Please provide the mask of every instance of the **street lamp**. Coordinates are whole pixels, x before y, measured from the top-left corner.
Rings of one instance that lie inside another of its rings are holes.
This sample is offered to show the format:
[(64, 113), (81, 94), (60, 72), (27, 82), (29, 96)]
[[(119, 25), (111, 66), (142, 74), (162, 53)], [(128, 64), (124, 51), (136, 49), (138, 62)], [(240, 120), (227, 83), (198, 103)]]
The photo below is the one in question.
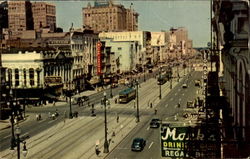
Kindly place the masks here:
[(11, 148), (9, 149), (14, 150), (15, 145), (15, 141), (14, 128), (14, 113), (13, 104), (14, 104), (12, 96), (13, 94), (12, 89), (10, 89), (9, 96), (10, 97), (9, 100), (11, 101), (7, 102), (8, 107), (12, 108), (11, 109), (11, 120), (10, 118), (11, 126), (11, 135), (12, 133), (11, 140)]
[(144, 67), (144, 83), (146, 81), (145, 72), (145, 64)]
[(136, 92), (137, 106), (137, 122), (139, 122), (140, 121), (139, 116), (139, 101), (138, 88), (139, 83), (137, 79), (135, 82), (136, 82)]
[(110, 92), (110, 97), (113, 98), (112, 89), (112, 83), (113, 85), (112, 80), (111, 78)]
[[(159, 84), (159, 99), (163, 98), (162, 97), (161, 92), (161, 81)], [(161, 78), (161, 75), (162, 67), (160, 67), (159, 78)]]
[(70, 108), (69, 113), (69, 118), (72, 119), (73, 118), (72, 113), (71, 99), (71, 90), (68, 91), (69, 99), (69, 104)]
[(179, 82), (180, 77), (179, 72), (179, 68), (178, 70), (179, 63), (177, 66), (177, 82)]
[(109, 144), (107, 138), (107, 121), (106, 106), (106, 101), (107, 103), (106, 99), (107, 101), (106, 96), (106, 92), (103, 93), (104, 97), (104, 116), (105, 130), (105, 134), (104, 149), (104, 153), (108, 153), (109, 151)]
[(20, 159), (20, 142), (23, 143), (23, 154), (26, 158), (27, 153), (26, 142), (20, 139), (21, 130), (19, 126), (17, 124), (16, 130), (16, 134), (17, 138), (16, 143), (17, 141), (17, 158)]

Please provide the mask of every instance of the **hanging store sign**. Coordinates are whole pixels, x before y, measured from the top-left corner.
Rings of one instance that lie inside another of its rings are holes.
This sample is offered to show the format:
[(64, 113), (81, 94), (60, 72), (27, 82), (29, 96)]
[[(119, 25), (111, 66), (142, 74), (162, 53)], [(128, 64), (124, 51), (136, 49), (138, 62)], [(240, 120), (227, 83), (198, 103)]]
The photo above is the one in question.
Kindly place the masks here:
[(179, 158), (184, 158), (188, 156), (184, 153), (185, 146), (186, 148), (186, 144), (185, 140), (186, 140), (187, 127), (168, 127), (161, 130), (161, 147), (162, 157)]
[(102, 75), (101, 66), (102, 62), (101, 64), (101, 47), (102, 45), (100, 41), (97, 42), (97, 48), (96, 46), (97, 50), (97, 75)]

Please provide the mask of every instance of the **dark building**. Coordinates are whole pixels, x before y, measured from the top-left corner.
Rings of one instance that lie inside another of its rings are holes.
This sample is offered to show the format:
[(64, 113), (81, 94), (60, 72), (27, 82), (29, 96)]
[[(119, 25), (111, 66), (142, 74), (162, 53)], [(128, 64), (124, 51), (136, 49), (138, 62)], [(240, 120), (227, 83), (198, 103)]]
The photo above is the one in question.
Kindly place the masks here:
[(0, 39), (3, 39), (3, 28), (8, 28), (8, 6), (7, 1), (3, 1), (5, 2), (0, 3)]

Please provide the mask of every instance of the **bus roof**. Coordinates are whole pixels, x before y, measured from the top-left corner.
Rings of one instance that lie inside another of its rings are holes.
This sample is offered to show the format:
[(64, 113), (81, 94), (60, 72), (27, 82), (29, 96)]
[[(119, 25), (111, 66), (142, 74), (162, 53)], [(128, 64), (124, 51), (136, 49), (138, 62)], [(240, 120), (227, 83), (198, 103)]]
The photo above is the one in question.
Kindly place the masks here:
[(125, 89), (119, 92), (119, 95), (124, 95), (129, 93), (135, 90), (132, 88), (128, 88), (126, 89)]

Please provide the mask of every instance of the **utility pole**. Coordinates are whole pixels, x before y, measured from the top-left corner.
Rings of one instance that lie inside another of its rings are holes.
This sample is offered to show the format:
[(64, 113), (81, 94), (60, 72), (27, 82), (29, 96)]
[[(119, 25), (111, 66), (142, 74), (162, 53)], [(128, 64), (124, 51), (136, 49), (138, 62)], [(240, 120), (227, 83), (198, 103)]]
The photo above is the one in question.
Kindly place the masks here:
[[(159, 84), (159, 99), (163, 98), (162, 97), (161, 92), (161, 81)], [(162, 67), (160, 67), (159, 78), (160, 79), (161, 79), (161, 75)]]
[(139, 83), (137, 79), (136, 81), (136, 92), (137, 106), (137, 122), (140, 122), (139, 115), (139, 101), (138, 88)]
[(107, 101), (106, 96), (106, 92), (103, 93), (104, 97), (104, 116), (105, 130), (105, 134), (104, 149), (104, 153), (108, 153), (109, 151), (109, 144), (107, 138), (107, 121), (106, 106), (106, 99)]

